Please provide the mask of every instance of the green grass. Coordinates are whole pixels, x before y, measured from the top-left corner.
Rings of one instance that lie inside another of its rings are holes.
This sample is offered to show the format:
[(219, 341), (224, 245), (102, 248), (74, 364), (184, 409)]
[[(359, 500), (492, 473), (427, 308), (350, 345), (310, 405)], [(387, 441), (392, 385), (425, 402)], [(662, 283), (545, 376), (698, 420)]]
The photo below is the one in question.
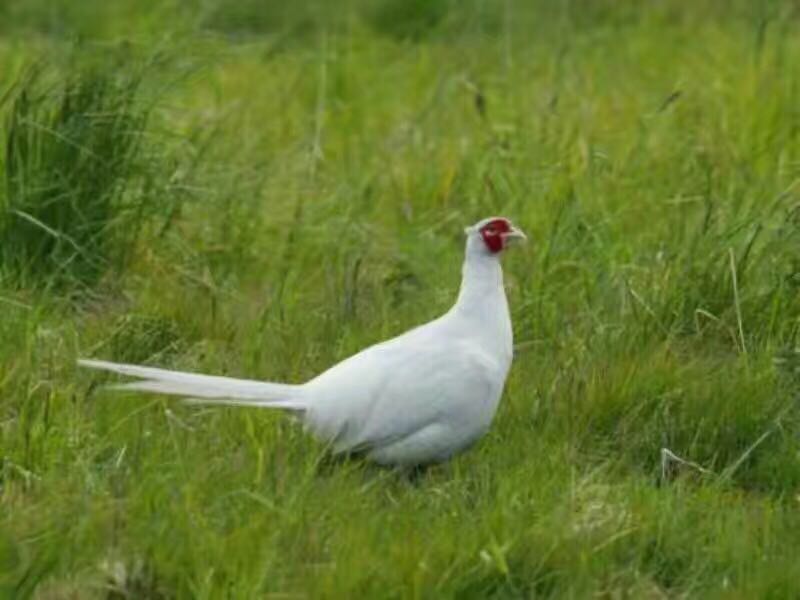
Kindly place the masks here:
[(139, 158), (147, 111), (136, 106), (139, 76), (121, 77), (115, 74), (120, 64), (109, 64), (100, 68), (72, 67), (68, 75), (59, 74), (62, 82), (48, 84), (41, 68), (33, 67), (23, 75), (9, 103), (4, 162), (6, 187), (2, 202), (0, 268), (9, 277), (24, 285), (44, 282), (48, 285), (91, 284), (106, 270), (124, 265), (125, 249), (132, 247), (152, 199), (138, 184), (140, 178)]
[[(248, 2), (12, 2), (0, 7), (2, 98), (2, 224), (22, 209), (48, 228), (0, 227), (0, 255), (8, 257), (0, 289), (0, 598), (235, 598), (794, 597), (800, 573), (800, 353), (797, 349), (800, 308), (800, 114), (800, 15), (792, 2), (647, 2), (347, 2), (329, 15), (310, 0), (290, 10)], [(322, 448), (283, 415), (254, 410), (196, 409), (161, 398), (103, 392), (104, 377), (75, 369), (78, 355), (273, 380), (302, 381), (355, 351), (441, 313), (452, 303), (458, 286), (463, 226), (491, 214), (506, 214), (528, 232), (533, 242), (504, 263), (518, 351), (494, 428), (476, 448), (416, 481), (359, 463), (329, 464)], [(96, 87), (115, 91), (85, 114), (129, 114), (111, 102), (129, 97), (133, 117), (120, 126), (137, 141), (126, 147), (114, 119), (99, 118), (86, 130), (56, 116), (66, 94)], [(51, 285), (69, 255), (53, 255), (53, 231), (82, 239), (92, 266)], [(21, 109), (60, 139), (27, 132), (42, 149), (35, 160), (15, 163)], [(19, 106), (31, 64), (45, 65), (46, 105)], [(67, 140), (101, 150), (112, 172), (68, 148)], [(70, 229), (98, 202), (104, 203), (94, 229)], [(53, 185), (73, 213), (48, 213)], [(18, 174), (48, 183), (20, 191)], [(664, 448), (701, 468), (662, 459)], [(126, 81), (136, 81), (134, 96), (117, 95)]]

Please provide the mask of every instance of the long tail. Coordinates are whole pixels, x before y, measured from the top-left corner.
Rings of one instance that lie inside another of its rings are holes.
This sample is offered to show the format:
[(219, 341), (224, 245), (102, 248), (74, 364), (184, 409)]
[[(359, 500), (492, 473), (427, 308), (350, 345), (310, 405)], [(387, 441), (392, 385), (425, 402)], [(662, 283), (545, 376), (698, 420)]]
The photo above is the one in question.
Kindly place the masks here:
[(84, 367), (109, 371), (127, 376), (138, 377), (140, 381), (114, 385), (109, 387), (118, 390), (140, 391), (181, 396), (193, 403), (267, 407), (302, 411), (308, 408), (301, 396), (302, 386), (197, 374), (96, 360), (80, 359), (77, 364)]

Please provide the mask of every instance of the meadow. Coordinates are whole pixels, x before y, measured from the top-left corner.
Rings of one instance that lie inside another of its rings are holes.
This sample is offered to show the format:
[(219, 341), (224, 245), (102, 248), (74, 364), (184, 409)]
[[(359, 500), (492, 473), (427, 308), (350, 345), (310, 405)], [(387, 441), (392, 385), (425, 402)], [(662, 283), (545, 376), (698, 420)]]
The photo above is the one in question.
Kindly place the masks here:
[[(218, 0), (5, 0), (0, 9), (0, 597), (48, 599), (103, 598), (795, 598), (800, 592), (800, 398), (800, 7), (793, 1), (368, 0), (273, 2)], [(283, 414), (250, 409), (190, 407), (168, 398), (103, 391), (114, 378), (76, 368), (78, 356), (277, 381), (301, 382), (356, 351), (443, 313), (456, 298), (463, 250), (463, 227), (495, 213), (513, 218), (532, 241), (504, 258), (515, 337), (515, 359), (495, 424), (476, 448), (414, 479), (356, 461), (338, 463)]]

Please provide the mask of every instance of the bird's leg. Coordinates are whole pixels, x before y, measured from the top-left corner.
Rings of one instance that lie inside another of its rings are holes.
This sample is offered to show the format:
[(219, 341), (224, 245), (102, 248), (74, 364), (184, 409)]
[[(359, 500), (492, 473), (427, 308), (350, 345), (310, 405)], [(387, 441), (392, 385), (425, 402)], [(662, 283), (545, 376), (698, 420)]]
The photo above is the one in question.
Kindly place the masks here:
[(429, 464), (422, 464), (403, 470), (403, 473), (410, 484), (415, 485), (419, 485), (428, 473), (431, 467)]

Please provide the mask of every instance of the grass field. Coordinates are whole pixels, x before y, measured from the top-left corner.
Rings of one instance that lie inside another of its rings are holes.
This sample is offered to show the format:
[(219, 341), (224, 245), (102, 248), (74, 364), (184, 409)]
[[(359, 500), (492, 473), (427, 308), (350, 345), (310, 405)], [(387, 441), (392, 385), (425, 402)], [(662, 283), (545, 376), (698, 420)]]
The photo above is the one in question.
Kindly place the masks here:
[[(796, 598), (800, 579), (800, 186), (800, 9), (795, 2), (696, 1), (352, 0), (341, 2), (8, 0), (0, 5), (0, 464), (0, 598)], [(516, 358), (490, 435), (469, 452), (415, 480), (356, 462), (330, 465), (322, 447), (281, 414), (247, 409), (197, 409), (162, 398), (103, 392), (107, 377), (75, 369), (80, 356), (279, 381), (301, 382), (357, 350), (436, 316), (450, 307), (458, 287), (464, 226), (492, 214), (508, 215), (533, 241), (505, 258), (506, 283), (514, 323)]]

